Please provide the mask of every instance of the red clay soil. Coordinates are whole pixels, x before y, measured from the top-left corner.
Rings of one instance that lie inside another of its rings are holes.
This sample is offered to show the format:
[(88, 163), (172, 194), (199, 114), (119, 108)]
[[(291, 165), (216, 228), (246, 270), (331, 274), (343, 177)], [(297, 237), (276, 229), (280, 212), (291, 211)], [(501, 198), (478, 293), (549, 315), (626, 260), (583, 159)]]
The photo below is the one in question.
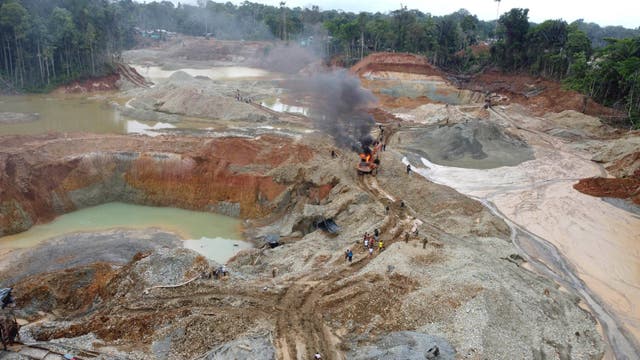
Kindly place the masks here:
[(116, 83), (120, 78), (120, 74), (113, 74), (109, 75), (89, 78), (86, 79), (76, 80), (68, 84), (61, 87), (58, 91), (61, 91), (65, 93), (87, 93), (103, 91), (113, 91), (118, 89)]
[(506, 74), (495, 70), (491, 70), (475, 76), (468, 81), (461, 84), (463, 88), (481, 92), (497, 93), (508, 96), (510, 102), (515, 102), (530, 108), (534, 114), (539, 115), (549, 112), (560, 112), (566, 110), (573, 110), (594, 116), (619, 117), (623, 115), (618, 111), (601, 105), (590, 99), (585, 100), (585, 96), (575, 91), (563, 89), (560, 82), (545, 79), (524, 74)]
[(589, 178), (580, 180), (574, 187), (576, 190), (589, 195), (600, 197), (608, 197), (625, 199), (629, 199), (639, 206), (640, 204), (640, 172), (636, 172), (636, 176), (627, 178)]
[[(37, 136), (12, 136), (0, 138), (0, 233), (9, 234), (24, 231), (34, 224), (74, 210), (79, 206), (95, 205), (107, 201), (120, 201), (159, 206), (171, 206), (196, 210), (213, 210), (230, 203), (237, 204), (241, 218), (255, 218), (269, 214), (278, 206), (277, 199), (291, 184), (273, 178), (268, 172), (281, 166), (303, 164), (315, 156), (311, 149), (290, 139), (274, 136), (263, 136), (258, 139), (230, 138), (211, 139), (204, 141), (200, 138), (135, 137), (114, 135), (79, 135), (66, 139), (53, 135)], [(313, 184), (317, 189), (313, 196), (324, 197), (329, 192), (324, 184)]]
[(36, 275), (26, 278), (15, 284), (15, 292), (20, 295), (16, 300), (19, 307), (24, 308), (33, 303), (38, 303), (40, 311), (50, 312), (55, 309), (67, 315), (84, 313), (90, 310), (98, 299), (106, 299), (109, 295), (108, 285), (118, 272), (111, 264), (101, 263), (95, 263), (89, 265), (48, 273)]
[(426, 57), (407, 53), (392, 53), (385, 52), (372, 54), (366, 57), (353, 66), (349, 71), (360, 76), (366, 74), (364, 73), (381, 71), (396, 72), (434, 76), (444, 76), (444, 73), (431, 65)]

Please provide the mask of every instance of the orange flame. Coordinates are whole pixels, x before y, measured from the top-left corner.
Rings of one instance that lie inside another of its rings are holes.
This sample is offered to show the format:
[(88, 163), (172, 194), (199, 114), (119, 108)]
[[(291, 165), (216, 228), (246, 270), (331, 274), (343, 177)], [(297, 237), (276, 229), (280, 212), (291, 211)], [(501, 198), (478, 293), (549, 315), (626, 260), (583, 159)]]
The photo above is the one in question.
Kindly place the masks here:
[(360, 153), (359, 155), (361, 159), (365, 162), (369, 162), (371, 158), (371, 154)]

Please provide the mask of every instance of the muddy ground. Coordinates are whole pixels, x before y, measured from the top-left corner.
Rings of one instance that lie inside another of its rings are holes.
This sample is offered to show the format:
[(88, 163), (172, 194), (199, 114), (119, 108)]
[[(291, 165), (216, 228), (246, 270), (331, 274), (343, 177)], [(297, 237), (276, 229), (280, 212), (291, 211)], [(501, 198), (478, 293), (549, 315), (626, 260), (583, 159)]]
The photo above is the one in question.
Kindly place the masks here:
[[(260, 99), (279, 98), (299, 106), (311, 106), (309, 97), (291, 92), (280, 78), (213, 80), (179, 72), (149, 88), (132, 88), (119, 94), (121, 112), (141, 120), (171, 121), (179, 126), (159, 137), (74, 134), (70, 136), (3, 137), (1, 155), (4, 159), (2, 221), (4, 233), (24, 228), (82, 206), (112, 200), (222, 212), (245, 218), (246, 236), (256, 241), (256, 248), (244, 251), (229, 261), (230, 276), (219, 279), (210, 276), (216, 265), (175, 244), (174, 236), (159, 232), (109, 232), (56, 239), (31, 250), (1, 255), (0, 286), (14, 285), (23, 342), (85, 350), (85, 357), (148, 359), (206, 358), (211, 359), (307, 359), (318, 351), (327, 359), (423, 359), (425, 351), (438, 344), (443, 359), (598, 359), (625, 354), (634, 358), (633, 336), (626, 337), (632, 347), (612, 346), (597, 328), (603, 324), (601, 314), (576, 290), (552, 272), (539, 271), (540, 259), (514, 240), (514, 226), (465, 189), (476, 182), (438, 184), (438, 178), (406, 172), (407, 160), (422, 169), (421, 156), (449, 169), (466, 164), (467, 171), (496, 171), (508, 184), (511, 169), (522, 169), (509, 185), (513, 191), (551, 172), (573, 180), (610, 171), (619, 177), (638, 165), (633, 145), (627, 145), (628, 151), (614, 152), (611, 143), (633, 144), (638, 136), (606, 128), (591, 118), (571, 113), (537, 116), (541, 102), (500, 105), (506, 108), (483, 109), (484, 95), (457, 88), (421, 59), (385, 55), (368, 61), (355, 69), (379, 100), (377, 108), (368, 110), (385, 125), (384, 141), (388, 146), (379, 156), (381, 164), (377, 177), (356, 175), (357, 152), (335, 147), (332, 137), (312, 127), (313, 122), (299, 114), (277, 112), (259, 105)], [(132, 65), (153, 64), (170, 70), (228, 65), (258, 66), (248, 60), (270, 44), (245, 44), (186, 39), (123, 55)], [(371, 254), (362, 246), (362, 235), (379, 228), (385, 249)], [(557, 167), (537, 166), (553, 151), (544, 147), (545, 142), (561, 146)], [(574, 156), (583, 159), (599, 156), (604, 166), (566, 166)], [(333, 219), (342, 229), (331, 235), (314, 226), (321, 219)], [(279, 234), (284, 245), (271, 249), (260, 241), (265, 234)], [(504, 192), (492, 200), (500, 206), (524, 195)], [(527, 223), (517, 216), (532, 209), (520, 203), (510, 218)], [(353, 249), (353, 263), (344, 260), (345, 249)], [(153, 246), (143, 245), (148, 238), (163, 238)], [(74, 240), (79, 242), (73, 253), (64, 250)], [(237, 90), (253, 102), (236, 100)], [(51, 263), (29, 260), (56, 257)], [(372, 126), (371, 136), (379, 136), (379, 130)], [(100, 241), (100, 252), (89, 244)], [(481, 180), (481, 172), (466, 179)], [(634, 325), (613, 321), (622, 327)]]

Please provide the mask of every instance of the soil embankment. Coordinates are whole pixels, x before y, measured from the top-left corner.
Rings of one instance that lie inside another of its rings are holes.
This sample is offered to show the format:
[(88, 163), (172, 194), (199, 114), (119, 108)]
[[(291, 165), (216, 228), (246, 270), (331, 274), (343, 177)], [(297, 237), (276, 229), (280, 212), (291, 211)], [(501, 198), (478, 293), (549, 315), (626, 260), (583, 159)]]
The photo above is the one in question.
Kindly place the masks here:
[(611, 117), (616, 119), (624, 115), (613, 109), (602, 106), (586, 96), (574, 91), (563, 89), (561, 83), (523, 74), (517, 75), (493, 71), (486, 71), (479, 75), (461, 81), (462, 87), (474, 91), (485, 93), (496, 93), (502, 96), (494, 100), (497, 104), (517, 103), (526, 106), (534, 115), (542, 115), (549, 112), (559, 113), (566, 110), (572, 110), (595, 116)]
[[(131, 67), (125, 64), (117, 63), (115, 72), (111, 74), (86, 78), (75, 80), (56, 89), (54, 92), (69, 94), (78, 94), (102, 92), (114, 92), (124, 87), (132, 86), (135, 87), (148, 87), (151, 83), (147, 81)], [(126, 81), (127, 85), (123, 85)]]
[(1, 139), (2, 174), (0, 180), (2, 217), (0, 221), (0, 233), (9, 234), (26, 230), (34, 224), (78, 208), (115, 201), (161, 206), (175, 206), (188, 209), (214, 211), (234, 216), (251, 217), (262, 216), (277, 208), (288, 185), (276, 181), (268, 173), (276, 168), (308, 161), (313, 157), (313, 151), (286, 138), (265, 136), (258, 140), (235, 138), (211, 139), (203, 142), (201, 138), (156, 138), (116, 136), (79, 135), (60, 139), (54, 136), (27, 137), (5, 137)]
[(366, 57), (351, 68), (351, 72), (361, 77), (378, 76), (383, 76), (387, 73), (398, 73), (398, 76), (402, 76), (402, 74), (408, 74), (432, 76), (444, 77), (444, 73), (430, 64), (427, 58), (418, 55), (406, 53), (376, 53)]

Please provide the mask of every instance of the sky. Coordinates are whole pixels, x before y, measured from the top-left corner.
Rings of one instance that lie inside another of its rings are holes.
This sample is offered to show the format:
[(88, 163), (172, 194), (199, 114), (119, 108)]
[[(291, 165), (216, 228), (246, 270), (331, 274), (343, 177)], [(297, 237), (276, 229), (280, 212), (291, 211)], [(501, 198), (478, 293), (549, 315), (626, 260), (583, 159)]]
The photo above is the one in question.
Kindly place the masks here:
[[(635, 29), (640, 27), (640, 0), (608, 0), (604, 1), (592, 0), (501, 0), (499, 5), (500, 14), (514, 8), (529, 8), (529, 21), (538, 23), (551, 19), (562, 19), (568, 22), (583, 18), (586, 22), (595, 22), (602, 26), (617, 25)], [(463, 8), (468, 10), (482, 20), (493, 20), (497, 18), (498, 3), (494, 0), (400, 0), (396, 2), (387, 0), (251, 0), (249, 1), (277, 6), (281, 1), (285, 1), (288, 7), (310, 7), (317, 4), (323, 10), (337, 9), (346, 11), (357, 12), (363, 11), (372, 12), (386, 12), (399, 9), (401, 4), (410, 9), (416, 9), (434, 15), (446, 15)], [(171, 0), (175, 3), (181, 2), (195, 4), (197, 0)], [(243, 0), (232, 0), (231, 3), (240, 4)], [(213, 0), (217, 2), (226, 2), (226, 0)]]

